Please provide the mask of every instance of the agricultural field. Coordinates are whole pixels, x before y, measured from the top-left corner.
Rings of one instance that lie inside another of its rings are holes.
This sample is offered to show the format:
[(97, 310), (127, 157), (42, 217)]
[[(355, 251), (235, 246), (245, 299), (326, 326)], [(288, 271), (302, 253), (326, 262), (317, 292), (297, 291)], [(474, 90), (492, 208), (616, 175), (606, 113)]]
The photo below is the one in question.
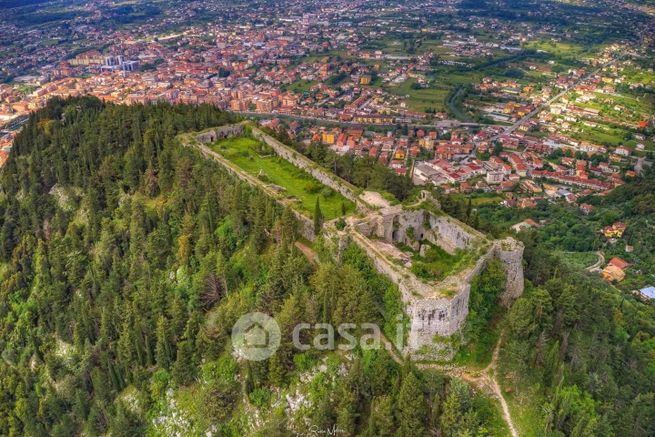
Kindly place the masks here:
[(549, 53), (555, 57), (564, 60), (579, 63), (579, 61), (585, 58), (590, 57), (593, 52), (597, 51), (598, 47), (594, 49), (586, 48), (579, 44), (572, 42), (565, 42), (547, 41), (535, 41), (529, 42), (524, 46), (526, 48)]
[(556, 255), (560, 258), (563, 264), (576, 270), (582, 270), (592, 265), (597, 262), (598, 258), (597, 254), (593, 251), (583, 252), (555, 251)]
[(417, 111), (425, 111), (429, 109), (433, 109), (438, 112), (445, 111), (446, 100), (450, 92), (450, 88), (446, 86), (442, 86), (425, 88), (414, 88), (413, 85), (417, 83), (415, 79), (410, 79), (397, 86), (391, 86), (387, 88), (388, 91), (402, 97), (409, 96), (406, 101), (410, 110)]
[(247, 137), (238, 137), (219, 141), (210, 147), (243, 170), (265, 182), (280, 187), (288, 197), (297, 199), (298, 208), (313, 218), (316, 202), (318, 198), (323, 217), (328, 220), (334, 219), (342, 216), (342, 207), (348, 213), (355, 210), (354, 204), (335, 191), (325, 186), (305, 172), (278, 156), (270, 149), (257, 140)]

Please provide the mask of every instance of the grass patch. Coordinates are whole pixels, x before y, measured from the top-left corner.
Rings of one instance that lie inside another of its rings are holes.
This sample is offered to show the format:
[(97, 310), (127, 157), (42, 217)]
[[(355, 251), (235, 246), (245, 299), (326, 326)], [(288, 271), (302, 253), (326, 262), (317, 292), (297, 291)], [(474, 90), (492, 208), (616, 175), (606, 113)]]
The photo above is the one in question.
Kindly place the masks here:
[(593, 53), (591, 50), (586, 48), (581, 45), (570, 42), (560, 42), (549, 40), (538, 41), (528, 42), (525, 46), (525, 48), (546, 52), (558, 58), (566, 60), (578, 61), (585, 56), (589, 56)]
[(570, 267), (576, 270), (582, 270), (592, 265), (597, 261), (598, 257), (595, 252), (573, 252), (559, 251), (555, 253), (562, 261), (565, 265)]
[(500, 196), (496, 195), (491, 195), (493, 196), (487, 196), (473, 197), (471, 200), (471, 204), (474, 206), (484, 205), (491, 204), (495, 205), (500, 203), (504, 199)]
[(308, 93), (313, 86), (318, 83), (317, 81), (303, 80), (299, 80), (294, 82), (287, 87), (288, 91), (292, 91), (293, 92), (302, 94), (303, 93)]
[(459, 270), (470, 261), (472, 257), (471, 252), (458, 249), (454, 254), (450, 254), (440, 247), (427, 243), (430, 246), (423, 257), (418, 254), (414, 254), (411, 269), (414, 274), (421, 279), (430, 280), (441, 280), (451, 273)]
[(344, 206), (347, 214), (355, 210), (355, 205), (340, 194), (322, 184), (307, 173), (277, 155), (270, 149), (257, 140), (247, 137), (239, 137), (219, 141), (210, 147), (248, 173), (258, 178), (263, 182), (275, 185), (283, 188), (282, 194), (289, 198), (297, 199), (296, 206), (313, 218), (316, 200), (319, 199), (323, 217), (328, 220), (334, 219), (342, 216), (342, 205)]
[(386, 89), (397, 96), (409, 96), (406, 101), (410, 110), (424, 112), (429, 108), (439, 112), (445, 111), (445, 101), (448, 96), (450, 91), (450, 87), (438, 88), (431, 87), (429, 88), (421, 88), (415, 89), (411, 87), (417, 81), (414, 79), (410, 79), (397, 86), (391, 86)]

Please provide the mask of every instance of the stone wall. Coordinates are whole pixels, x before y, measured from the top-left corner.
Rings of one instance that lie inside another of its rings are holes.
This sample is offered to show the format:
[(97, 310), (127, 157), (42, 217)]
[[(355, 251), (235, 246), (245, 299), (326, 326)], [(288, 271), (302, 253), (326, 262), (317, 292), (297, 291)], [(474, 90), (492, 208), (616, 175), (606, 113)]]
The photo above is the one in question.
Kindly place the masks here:
[[(346, 231), (338, 231), (329, 226), (325, 228), (326, 237), (337, 239), (337, 257), (348, 241), (352, 240), (369, 256), (377, 270), (398, 285), (410, 324), (409, 334), (403, 352), (415, 359), (451, 359), (455, 351), (450, 346), (448, 338), (459, 333), (467, 317), (471, 283), (492, 258), (502, 261), (506, 276), (506, 286), (501, 296), (501, 303), (506, 306), (522, 294), (524, 285), (522, 258), (523, 254), (523, 244), (511, 238), (500, 240), (488, 241), (484, 235), (451, 217), (435, 213), (421, 207), (404, 209), (401, 204), (377, 210), (357, 196), (354, 187), (323, 169), (297, 152), (253, 127), (252, 135), (273, 148), (277, 154), (310, 174), (315, 178), (357, 204), (359, 211), (368, 214), (365, 218), (349, 218)], [(391, 243), (402, 243), (419, 249), (421, 240), (427, 240), (451, 253), (458, 249), (478, 250), (480, 255), (475, 264), (440, 281), (428, 283), (419, 279), (408, 269), (395, 263), (379, 250), (370, 238), (380, 238)], [(288, 201), (258, 179), (244, 172), (202, 144), (194, 146), (206, 156), (215, 160), (240, 179), (252, 185), (260, 188), (284, 206), (289, 206)], [(196, 139), (201, 143), (210, 143), (219, 139), (243, 135), (245, 131), (243, 125), (233, 125), (210, 130), (197, 135)], [(315, 239), (312, 219), (292, 209), (299, 221), (301, 234), (310, 241)], [(439, 202), (433, 201), (431, 206), (437, 206)]]
[(497, 245), (495, 255), (503, 264), (506, 275), (506, 280), (505, 291), (501, 297), (502, 304), (507, 307), (524, 292), (524, 287), (523, 254), (524, 249), (524, 245), (520, 242), (510, 237), (497, 241)]
[(479, 236), (463, 227), (453, 219), (447, 216), (437, 216), (430, 214), (429, 219), (429, 226), (431, 231), (427, 236), (435, 238), (431, 242), (439, 246), (448, 252), (452, 254), (458, 249), (466, 250), (470, 248), (481, 241), (483, 237)]
[(243, 125), (239, 124), (235, 124), (233, 125), (229, 125), (223, 126), (208, 130), (197, 135), (196, 138), (200, 143), (212, 143), (219, 140), (244, 135), (245, 129)]
[(297, 167), (302, 169), (308, 173), (323, 184), (338, 192), (356, 204), (359, 211), (366, 212), (371, 211), (371, 206), (362, 201), (355, 192), (356, 188), (332, 173), (324, 169), (295, 150), (289, 147), (258, 129), (253, 126), (252, 131), (253, 137), (263, 142), (272, 148), (277, 154)]
[[(427, 360), (436, 359), (447, 360), (452, 358), (455, 352), (447, 341), (440, 340), (457, 334), (464, 325), (468, 312), (468, 305), (472, 281), (485, 267), (491, 259), (498, 258), (503, 264), (506, 276), (506, 286), (501, 296), (501, 303), (507, 306), (523, 292), (523, 269), (522, 265), (523, 245), (511, 238), (489, 242), (474, 230), (470, 231), (456, 220), (446, 216), (436, 216), (424, 210), (409, 210), (392, 214), (378, 213), (364, 219), (351, 221), (350, 232), (354, 241), (369, 256), (378, 271), (386, 276), (399, 286), (406, 313), (410, 319), (409, 335), (403, 352), (415, 359)], [(471, 249), (476, 247), (482, 253), (474, 265), (439, 282), (428, 283), (419, 279), (409, 270), (388, 259), (368, 237), (374, 236), (390, 242), (405, 242), (406, 230), (411, 226), (424, 232), (423, 238), (429, 239), (431, 230), (422, 226), (427, 217), (437, 236), (435, 244), (446, 242), (453, 247)]]
[(391, 207), (385, 208), (376, 213), (369, 215), (366, 220), (359, 223), (360, 232), (367, 236), (374, 235), (388, 242), (406, 244), (415, 250), (419, 249), (420, 241), (426, 240), (442, 248), (452, 254), (458, 249), (468, 249), (484, 240), (484, 236), (475, 230), (466, 227), (461, 223), (446, 215), (436, 215), (425, 209), (403, 209), (402, 205), (396, 205)]
[(299, 222), (299, 229), (303, 237), (311, 241), (315, 239), (314, 227), (313, 220), (295, 209), (290, 207), (291, 206), (288, 199), (281, 197), (271, 188), (257, 178), (243, 171), (224, 158), (219, 154), (213, 151), (203, 144), (195, 146), (204, 156), (217, 162), (229, 173), (252, 186), (260, 189), (272, 198), (283, 207), (289, 207)]

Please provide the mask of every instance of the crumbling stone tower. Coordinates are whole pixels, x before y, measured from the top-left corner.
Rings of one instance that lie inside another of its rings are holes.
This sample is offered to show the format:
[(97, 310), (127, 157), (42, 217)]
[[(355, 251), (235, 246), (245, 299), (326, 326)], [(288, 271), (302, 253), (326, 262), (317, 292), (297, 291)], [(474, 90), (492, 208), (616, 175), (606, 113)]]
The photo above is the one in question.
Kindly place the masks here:
[[(471, 284), (475, 276), (479, 274), (491, 259), (498, 259), (502, 262), (506, 276), (506, 285), (501, 297), (502, 304), (507, 306), (523, 293), (523, 244), (510, 237), (500, 240), (488, 240), (484, 235), (452, 217), (446, 215), (434, 206), (423, 202), (420, 206), (406, 208), (400, 205), (383, 208), (361, 219), (351, 219), (349, 229), (352, 240), (361, 247), (373, 261), (377, 269), (398, 284), (410, 323), (407, 341), (402, 351), (416, 359), (450, 359), (454, 353), (447, 340), (462, 328), (468, 314), (468, 306)], [(416, 277), (410, 269), (403, 265), (399, 252), (393, 250), (393, 243), (399, 243), (410, 246), (415, 250), (420, 250), (425, 240), (452, 254), (459, 249), (475, 252), (475, 261), (439, 281), (426, 281)]]

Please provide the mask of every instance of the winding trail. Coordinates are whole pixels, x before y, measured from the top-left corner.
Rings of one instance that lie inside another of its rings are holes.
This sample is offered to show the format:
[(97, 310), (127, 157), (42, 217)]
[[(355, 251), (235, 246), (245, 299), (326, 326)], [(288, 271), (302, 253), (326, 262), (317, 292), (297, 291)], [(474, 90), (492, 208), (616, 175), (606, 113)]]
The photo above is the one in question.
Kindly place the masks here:
[[(429, 369), (438, 370), (452, 377), (462, 379), (479, 390), (497, 399), (501, 406), (502, 416), (507, 426), (512, 437), (520, 437), (517, 429), (512, 419), (509, 407), (503, 395), (496, 378), (496, 373), (500, 347), (504, 338), (504, 331), (500, 336), (494, 348), (491, 362), (483, 369), (474, 369), (464, 366), (459, 366), (452, 364), (422, 363), (417, 363), (417, 368), (424, 370)], [(390, 357), (398, 364), (402, 366), (405, 362), (405, 358), (401, 356), (394, 344), (382, 335), (381, 340)]]
[(589, 272), (594, 272), (600, 270), (600, 268), (605, 262), (605, 258), (602, 252), (601, 251), (597, 251), (596, 253), (598, 257), (598, 260), (592, 265), (585, 269)]
[(512, 437), (519, 437), (519, 434), (511, 417), (509, 407), (503, 395), (496, 378), (496, 372), (499, 353), (501, 344), (504, 338), (504, 333), (501, 333), (493, 352), (491, 361), (488, 366), (481, 370), (469, 368), (465, 366), (459, 366), (447, 364), (437, 364), (429, 363), (416, 365), (421, 369), (434, 369), (442, 371), (452, 377), (460, 378), (466, 381), (480, 390), (485, 392), (497, 399), (501, 405), (502, 415)]

